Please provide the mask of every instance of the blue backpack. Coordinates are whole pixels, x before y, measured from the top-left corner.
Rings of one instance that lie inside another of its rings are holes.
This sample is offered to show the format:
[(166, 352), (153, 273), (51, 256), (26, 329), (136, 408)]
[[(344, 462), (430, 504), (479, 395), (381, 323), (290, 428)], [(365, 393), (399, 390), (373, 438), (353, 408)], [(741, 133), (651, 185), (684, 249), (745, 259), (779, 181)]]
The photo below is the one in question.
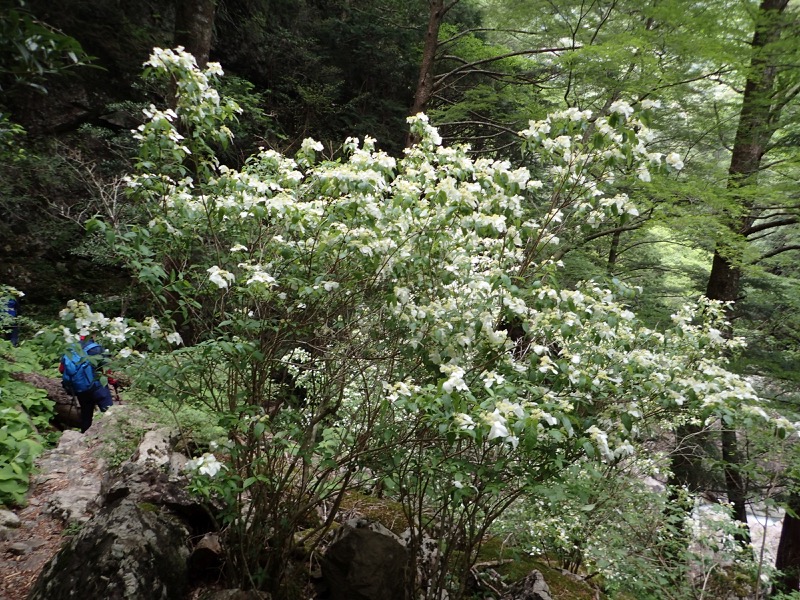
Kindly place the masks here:
[(89, 351), (101, 347), (97, 342), (92, 341), (79, 349), (69, 349), (62, 359), (64, 367), (62, 378), (62, 386), (68, 393), (75, 394), (82, 393), (88, 391), (94, 387), (96, 383), (95, 371), (88, 357)]

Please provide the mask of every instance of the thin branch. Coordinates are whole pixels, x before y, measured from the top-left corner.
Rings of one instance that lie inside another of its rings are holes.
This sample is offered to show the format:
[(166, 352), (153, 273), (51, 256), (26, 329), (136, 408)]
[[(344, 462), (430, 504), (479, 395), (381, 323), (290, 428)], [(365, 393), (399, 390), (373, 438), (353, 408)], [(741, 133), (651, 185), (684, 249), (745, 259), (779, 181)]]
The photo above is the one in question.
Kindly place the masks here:
[(437, 76), (434, 80), (434, 85), (437, 85), (449, 77), (471, 67), (489, 63), (516, 56), (531, 55), (549, 53), (554, 53), (578, 49), (581, 47), (579, 46), (575, 47), (558, 47), (539, 49), (530, 49), (511, 52), (500, 55), (466, 63), (446, 73)]
[(505, 126), (487, 121), (477, 120), (466, 120), (464, 121), (458, 121), (443, 123), (438, 123), (436, 127), (452, 127), (466, 125), (475, 125), (495, 128), (503, 132), (517, 136), (518, 132)]
[(783, 226), (798, 223), (800, 220), (797, 216), (775, 221), (771, 221), (758, 225), (754, 225), (742, 231), (742, 235), (748, 236), (758, 232)]
[(458, 33), (445, 40), (438, 43), (440, 47), (453, 42), (470, 33), (483, 32), (493, 32), (508, 33), (530, 35), (540, 35), (540, 32), (533, 32), (524, 30), (508, 29), (486, 28), (469, 28)]
[(593, 240), (610, 235), (639, 229), (644, 223), (646, 219), (643, 219), (630, 225), (622, 226), (615, 228), (596, 232), (589, 235), (578, 242), (561, 248), (552, 256), (552, 260), (556, 261), (562, 259), (568, 252), (577, 248)]
[(446, 14), (456, 5), (461, 1), (459, 0), (454, 0), (449, 4), (445, 6), (444, 6), (441, 14), (442, 18), (443, 19)]
[(756, 262), (760, 262), (767, 259), (775, 256), (787, 251), (800, 250), (800, 244), (796, 244), (780, 247), (782, 248), (775, 249), (762, 255)]

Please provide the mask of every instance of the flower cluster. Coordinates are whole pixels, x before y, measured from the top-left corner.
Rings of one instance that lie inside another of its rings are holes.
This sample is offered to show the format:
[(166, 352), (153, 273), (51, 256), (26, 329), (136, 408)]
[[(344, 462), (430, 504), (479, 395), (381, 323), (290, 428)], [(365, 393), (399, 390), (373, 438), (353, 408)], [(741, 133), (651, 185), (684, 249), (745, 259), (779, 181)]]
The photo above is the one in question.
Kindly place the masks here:
[(216, 458), (214, 454), (206, 453), (199, 457), (188, 461), (185, 466), (187, 471), (197, 472), (198, 473), (213, 478), (226, 467)]
[[(557, 284), (559, 263), (550, 258), (562, 234), (641, 216), (629, 198), (614, 187), (615, 178), (628, 171), (647, 183), (653, 170), (676, 171), (683, 166), (679, 156), (649, 151), (654, 137), (629, 103), (616, 101), (604, 117), (570, 108), (533, 123), (521, 133), (523, 146), (540, 160), (548, 177), (542, 182), (508, 161), (474, 157), (464, 148), (444, 146), (425, 114), (408, 119), (418, 142), (397, 160), (376, 149), (374, 139), (348, 139), (338, 160), (321, 160), (322, 144), (306, 139), (294, 158), (263, 149), (237, 171), (191, 149), (200, 166), (194, 179), (179, 169), (163, 169), (165, 161), (179, 167), (185, 156), (173, 131), (179, 118), (195, 130), (194, 142), (215, 134), (234, 110), (209, 87), (216, 68), (201, 73), (180, 50), (155, 52), (148, 66), (178, 79), (179, 101), (175, 112), (148, 109), (142, 137), (142, 173), (130, 179), (131, 192), (158, 206), (148, 227), (132, 226), (123, 239), (142, 282), (152, 283), (156, 297), (170, 280), (170, 292), (201, 314), (210, 331), (230, 333), (230, 361), (259, 356), (266, 339), (295, 340), (294, 327), (307, 327), (313, 349), (296, 375), (307, 378), (310, 397), (333, 387), (342, 390), (334, 405), (354, 409), (326, 432), (329, 448), (359, 429), (357, 403), (372, 401), (377, 389), (399, 425), (420, 418), (432, 429), (510, 453), (565, 446), (584, 448), (587, 455), (613, 464), (633, 453), (637, 437), (648, 427), (737, 414), (743, 403), (758, 404), (748, 384), (724, 369), (719, 353), (739, 342), (723, 339), (722, 308), (706, 301), (680, 311), (667, 331), (648, 330), (625, 304), (633, 291), (589, 282), (567, 289)], [(280, 346), (274, 360), (294, 367), (296, 362)], [(165, 273), (162, 264), (187, 264), (180, 272)], [(140, 248), (155, 249), (161, 257), (137, 256)], [(155, 333), (150, 334), (177, 343), (176, 334)], [(146, 168), (160, 155), (159, 168)], [(165, 146), (175, 154), (164, 159)]]

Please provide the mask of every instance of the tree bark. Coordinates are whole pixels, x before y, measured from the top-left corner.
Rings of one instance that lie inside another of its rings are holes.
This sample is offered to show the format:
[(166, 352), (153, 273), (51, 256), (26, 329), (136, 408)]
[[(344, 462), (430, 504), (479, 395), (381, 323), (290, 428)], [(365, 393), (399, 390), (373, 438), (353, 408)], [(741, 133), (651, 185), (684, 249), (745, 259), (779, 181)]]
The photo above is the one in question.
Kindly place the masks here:
[[(446, 12), (461, 0), (453, 0), (448, 4), (443, 0), (429, 0), (430, 7), (428, 24), (426, 29), (420, 66), (420, 71), (413, 102), (409, 113), (412, 116), (424, 111), (433, 93), (434, 87), (434, 72), (439, 32)], [(406, 141), (406, 147), (410, 146), (417, 141), (410, 133)]]
[(175, 32), (175, 43), (184, 47), (186, 51), (194, 55), (199, 68), (204, 69), (208, 62), (212, 43), (216, 0), (179, 0), (176, 9)]
[(616, 229), (613, 234), (607, 260), (606, 270), (609, 275), (613, 275), (614, 270), (616, 266), (621, 238), (622, 229)]
[[(787, 512), (784, 518), (776, 559), (776, 567), (782, 574), (776, 578), (773, 596), (782, 593), (789, 594), (800, 591), (800, 519)], [(790, 496), (788, 504), (790, 509), (796, 514), (800, 514), (800, 496), (796, 490)]]
[(424, 110), (432, 94), (433, 88), (435, 57), (438, 44), (438, 36), (445, 12), (445, 0), (430, 0), (430, 8), (428, 24), (426, 30), (420, 67), (420, 71), (413, 102), (410, 112), (412, 116)]
[[(733, 508), (733, 517), (740, 522), (747, 525), (747, 514), (746, 510), (747, 488), (745, 481), (740, 471), (742, 460), (739, 450), (735, 429), (724, 428), (721, 433), (722, 457), (727, 497)], [(744, 546), (750, 542), (749, 528), (745, 527), (737, 537)]]
[[(762, 0), (758, 11), (752, 43), (752, 56), (744, 92), (741, 111), (730, 162), (728, 182), (729, 187), (742, 208), (742, 215), (731, 224), (732, 233), (737, 236), (744, 236), (755, 220), (753, 203), (735, 190), (757, 184), (757, 176), (768, 144), (775, 131), (780, 105), (774, 103), (774, 91), (777, 74), (777, 58), (770, 50), (770, 46), (780, 39), (784, 26), (780, 17), (786, 8), (789, 0)], [(736, 301), (740, 294), (742, 269), (740, 257), (728, 247), (718, 243), (714, 256), (705, 295), (710, 299), (731, 302)], [(728, 499), (733, 504), (735, 517), (746, 525), (746, 485), (739, 471), (740, 458), (735, 431), (723, 431), (721, 442)], [(734, 316), (729, 308), (729, 317)]]
[(80, 408), (76, 399), (72, 398), (63, 390), (60, 379), (47, 377), (36, 373), (28, 373), (16, 372), (11, 374), (12, 378), (21, 381), (46, 391), (48, 400), (52, 401), (54, 405), (56, 424), (69, 428), (81, 427)]

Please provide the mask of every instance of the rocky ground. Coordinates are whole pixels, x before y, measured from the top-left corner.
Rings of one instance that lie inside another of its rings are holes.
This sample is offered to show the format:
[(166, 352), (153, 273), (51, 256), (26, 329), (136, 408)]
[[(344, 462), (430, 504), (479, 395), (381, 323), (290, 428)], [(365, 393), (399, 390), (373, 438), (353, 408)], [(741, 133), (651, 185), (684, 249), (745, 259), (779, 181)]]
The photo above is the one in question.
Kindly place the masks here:
[(24, 600), (42, 568), (53, 556), (69, 534), (93, 513), (105, 467), (99, 455), (104, 420), (99, 420), (85, 436), (76, 431), (68, 431), (63, 434), (57, 447), (44, 453), (37, 461), (39, 474), (33, 478), (26, 507), (12, 511), (0, 509), (0, 600)]
[[(15, 510), (0, 510), (0, 600), (25, 600), (44, 566), (56, 553), (65, 541), (96, 513), (103, 480), (108, 470), (103, 457), (108, 455), (109, 440), (118, 439), (120, 422), (137, 421), (137, 431), (148, 431), (156, 426), (139, 422), (137, 412), (130, 404), (116, 406), (97, 420), (86, 436), (74, 431), (66, 431), (62, 436), (57, 447), (44, 453), (37, 461), (38, 473), (33, 479), (26, 506)], [(772, 563), (780, 534), (780, 513), (767, 518), (751, 519), (751, 530), (758, 553), (763, 542), (766, 562)], [(147, 434), (136, 452), (137, 460), (149, 455)], [(555, 586), (554, 592), (560, 588), (556, 574), (548, 573), (548, 581)], [(563, 591), (553, 597), (585, 597), (581, 596), (564, 596)], [(194, 590), (190, 597), (196, 597), (199, 590)], [(165, 453), (153, 449), (153, 455)]]

